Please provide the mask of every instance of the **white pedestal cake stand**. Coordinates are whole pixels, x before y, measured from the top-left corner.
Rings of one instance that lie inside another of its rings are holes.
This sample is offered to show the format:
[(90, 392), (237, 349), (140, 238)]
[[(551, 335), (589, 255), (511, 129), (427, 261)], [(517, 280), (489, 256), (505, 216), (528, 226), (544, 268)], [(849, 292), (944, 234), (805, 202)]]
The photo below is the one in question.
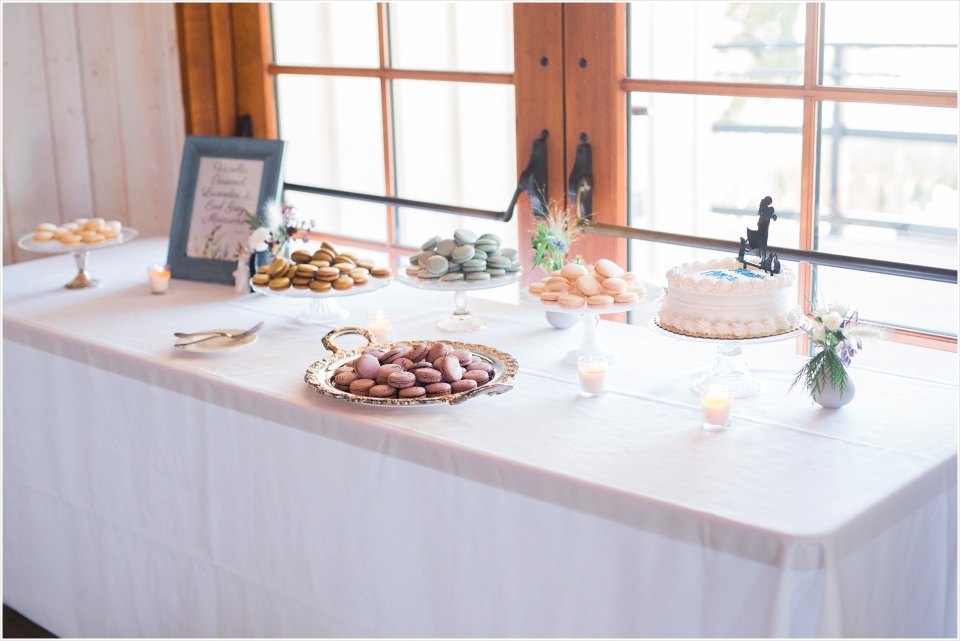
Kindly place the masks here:
[(51, 255), (73, 253), (75, 257), (78, 273), (76, 277), (63, 287), (70, 289), (80, 289), (98, 287), (101, 281), (91, 277), (87, 269), (87, 259), (91, 251), (117, 246), (125, 243), (135, 238), (138, 234), (137, 230), (127, 227), (123, 227), (116, 239), (106, 240), (98, 244), (90, 245), (81, 243), (76, 245), (65, 245), (55, 240), (44, 242), (33, 241), (33, 233), (27, 234), (19, 239), (17, 245), (23, 250)]
[(698, 393), (701, 385), (708, 380), (724, 383), (734, 388), (733, 396), (737, 398), (758, 395), (766, 390), (767, 384), (762, 380), (757, 378), (749, 371), (742, 355), (742, 346), (747, 345), (757, 345), (778, 342), (799, 336), (805, 333), (806, 322), (799, 328), (779, 335), (740, 339), (724, 339), (689, 336), (661, 328), (656, 317), (649, 322), (649, 329), (655, 334), (682, 341), (717, 345), (717, 357), (709, 371), (697, 379), (692, 386), (693, 390)]
[(360, 286), (354, 286), (347, 290), (332, 290), (322, 293), (318, 293), (308, 289), (299, 289), (291, 288), (281, 291), (275, 291), (267, 287), (251, 285), (254, 291), (269, 296), (287, 298), (307, 299), (311, 303), (296, 317), (303, 323), (334, 324), (344, 320), (349, 316), (349, 312), (339, 305), (335, 298), (354, 296), (369, 293), (384, 288), (390, 284), (390, 278), (376, 278), (370, 277), (366, 285)]
[(468, 292), (496, 288), (512, 284), (519, 281), (523, 273), (522, 269), (517, 272), (498, 277), (493, 277), (487, 281), (425, 281), (402, 272), (397, 276), (397, 280), (407, 286), (428, 291), (455, 292), (455, 309), (452, 315), (438, 323), (438, 328), (447, 332), (467, 332), (479, 330), (486, 326), (486, 321), (470, 313), (468, 309)]
[(611, 364), (616, 360), (616, 354), (604, 348), (597, 327), (600, 315), (627, 312), (658, 304), (663, 293), (663, 289), (657, 285), (644, 281), (643, 284), (646, 289), (646, 295), (633, 305), (613, 305), (603, 308), (592, 308), (584, 307), (577, 309), (571, 309), (563, 308), (556, 304), (548, 304), (542, 303), (537, 295), (530, 294), (529, 289), (525, 287), (520, 294), (521, 302), (537, 309), (554, 312), (580, 315), (584, 326), (584, 332), (580, 347), (567, 353), (564, 360), (569, 364), (576, 365), (578, 357), (588, 355), (601, 355), (606, 357)]

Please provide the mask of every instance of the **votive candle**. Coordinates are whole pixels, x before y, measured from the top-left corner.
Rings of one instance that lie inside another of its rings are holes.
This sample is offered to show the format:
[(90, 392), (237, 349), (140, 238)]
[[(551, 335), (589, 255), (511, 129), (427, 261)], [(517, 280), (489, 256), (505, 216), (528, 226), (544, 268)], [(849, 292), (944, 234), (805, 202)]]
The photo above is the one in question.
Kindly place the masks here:
[(719, 431), (727, 429), (730, 424), (733, 396), (733, 387), (722, 383), (706, 382), (700, 386), (700, 399), (702, 411), (702, 428), (709, 431)]
[(151, 291), (154, 294), (166, 294), (169, 290), (171, 274), (169, 265), (164, 265), (156, 264), (148, 267), (148, 273)]
[(392, 329), (393, 325), (392, 316), (391, 312), (382, 310), (376, 310), (368, 313), (367, 318), (367, 329), (374, 334), (377, 343), (387, 343), (391, 342)]
[(606, 390), (606, 377), (608, 366), (608, 360), (605, 356), (595, 355), (580, 356), (577, 361), (580, 395), (586, 397), (596, 397), (605, 394)]

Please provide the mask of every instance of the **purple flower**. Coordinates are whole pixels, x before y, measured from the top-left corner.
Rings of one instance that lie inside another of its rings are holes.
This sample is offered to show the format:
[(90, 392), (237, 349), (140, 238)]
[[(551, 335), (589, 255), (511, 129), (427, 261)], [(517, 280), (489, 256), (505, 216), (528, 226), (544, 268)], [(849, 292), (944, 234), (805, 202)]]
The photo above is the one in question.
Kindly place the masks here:
[(862, 347), (860, 340), (857, 340), (855, 347), (849, 340), (845, 340), (838, 345), (838, 355), (845, 366), (849, 366), (853, 357), (859, 352)]

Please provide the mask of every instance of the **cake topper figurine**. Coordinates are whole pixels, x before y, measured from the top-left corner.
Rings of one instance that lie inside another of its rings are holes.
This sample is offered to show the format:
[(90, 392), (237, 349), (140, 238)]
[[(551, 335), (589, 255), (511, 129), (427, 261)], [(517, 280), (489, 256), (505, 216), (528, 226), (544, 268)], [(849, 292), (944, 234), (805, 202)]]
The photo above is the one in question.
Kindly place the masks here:
[[(780, 263), (776, 253), (767, 253), (767, 246), (769, 227), (771, 220), (778, 220), (772, 205), (772, 199), (769, 195), (760, 201), (758, 226), (758, 230), (747, 229), (747, 238), (740, 237), (741, 242), (738, 259), (745, 267), (749, 265), (760, 269), (774, 275), (780, 273)], [(760, 260), (759, 265), (748, 261), (744, 257), (747, 250), (753, 251)]]

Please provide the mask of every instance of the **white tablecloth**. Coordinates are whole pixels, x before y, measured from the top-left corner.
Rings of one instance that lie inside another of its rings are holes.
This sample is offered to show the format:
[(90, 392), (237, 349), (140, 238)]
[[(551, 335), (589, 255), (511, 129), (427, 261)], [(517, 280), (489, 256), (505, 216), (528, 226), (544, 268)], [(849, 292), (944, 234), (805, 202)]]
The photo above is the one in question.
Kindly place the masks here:
[[(508, 351), (522, 364), (515, 390), (462, 405), (401, 410), (346, 404), (322, 397), (302, 382), (306, 367), (326, 354), (319, 340), (330, 328), (302, 324), (293, 318), (304, 302), (235, 295), (228, 287), (175, 280), (167, 297), (147, 294), (145, 264), (163, 261), (167, 241), (152, 238), (94, 254), (91, 265), (104, 287), (79, 292), (61, 288), (74, 270), (71, 257), (57, 257), (3, 268), (3, 601), (60, 636), (957, 636), (957, 388), (943, 384), (854, 368), (858, 398), (838, 412), (814, 407), (800, 392), (785, 393), (801, 358), (760, 349), (746, 350), (752, 369), (771, 384), (768, 393), (735, 402), (735, 426), (719, 435), (699, 430), (699, 404), (689, 384), (709, 363), (713, 348), (661, 338), (639, 327), (602, 322), (604, 341), (621, 355), (608, 377), (611, 392), (597, 400), (578, 397), (575, 372), (561, 357), (579, 342), (580, 330), (556, 331), (529, 308), (474, 300), (489, 327), (461, 338)], [(451, 339), (434, 326), (453, 309), (452, 295), (416, 291), (395, 283), (379, 293), (342, 300), (356, 326), (371, 308), (392, 309), (397, 339)], [(234, 353), (202, 356), (172, 349), (172, 332), (252, 325), (266, 320), (258, 342)]]

